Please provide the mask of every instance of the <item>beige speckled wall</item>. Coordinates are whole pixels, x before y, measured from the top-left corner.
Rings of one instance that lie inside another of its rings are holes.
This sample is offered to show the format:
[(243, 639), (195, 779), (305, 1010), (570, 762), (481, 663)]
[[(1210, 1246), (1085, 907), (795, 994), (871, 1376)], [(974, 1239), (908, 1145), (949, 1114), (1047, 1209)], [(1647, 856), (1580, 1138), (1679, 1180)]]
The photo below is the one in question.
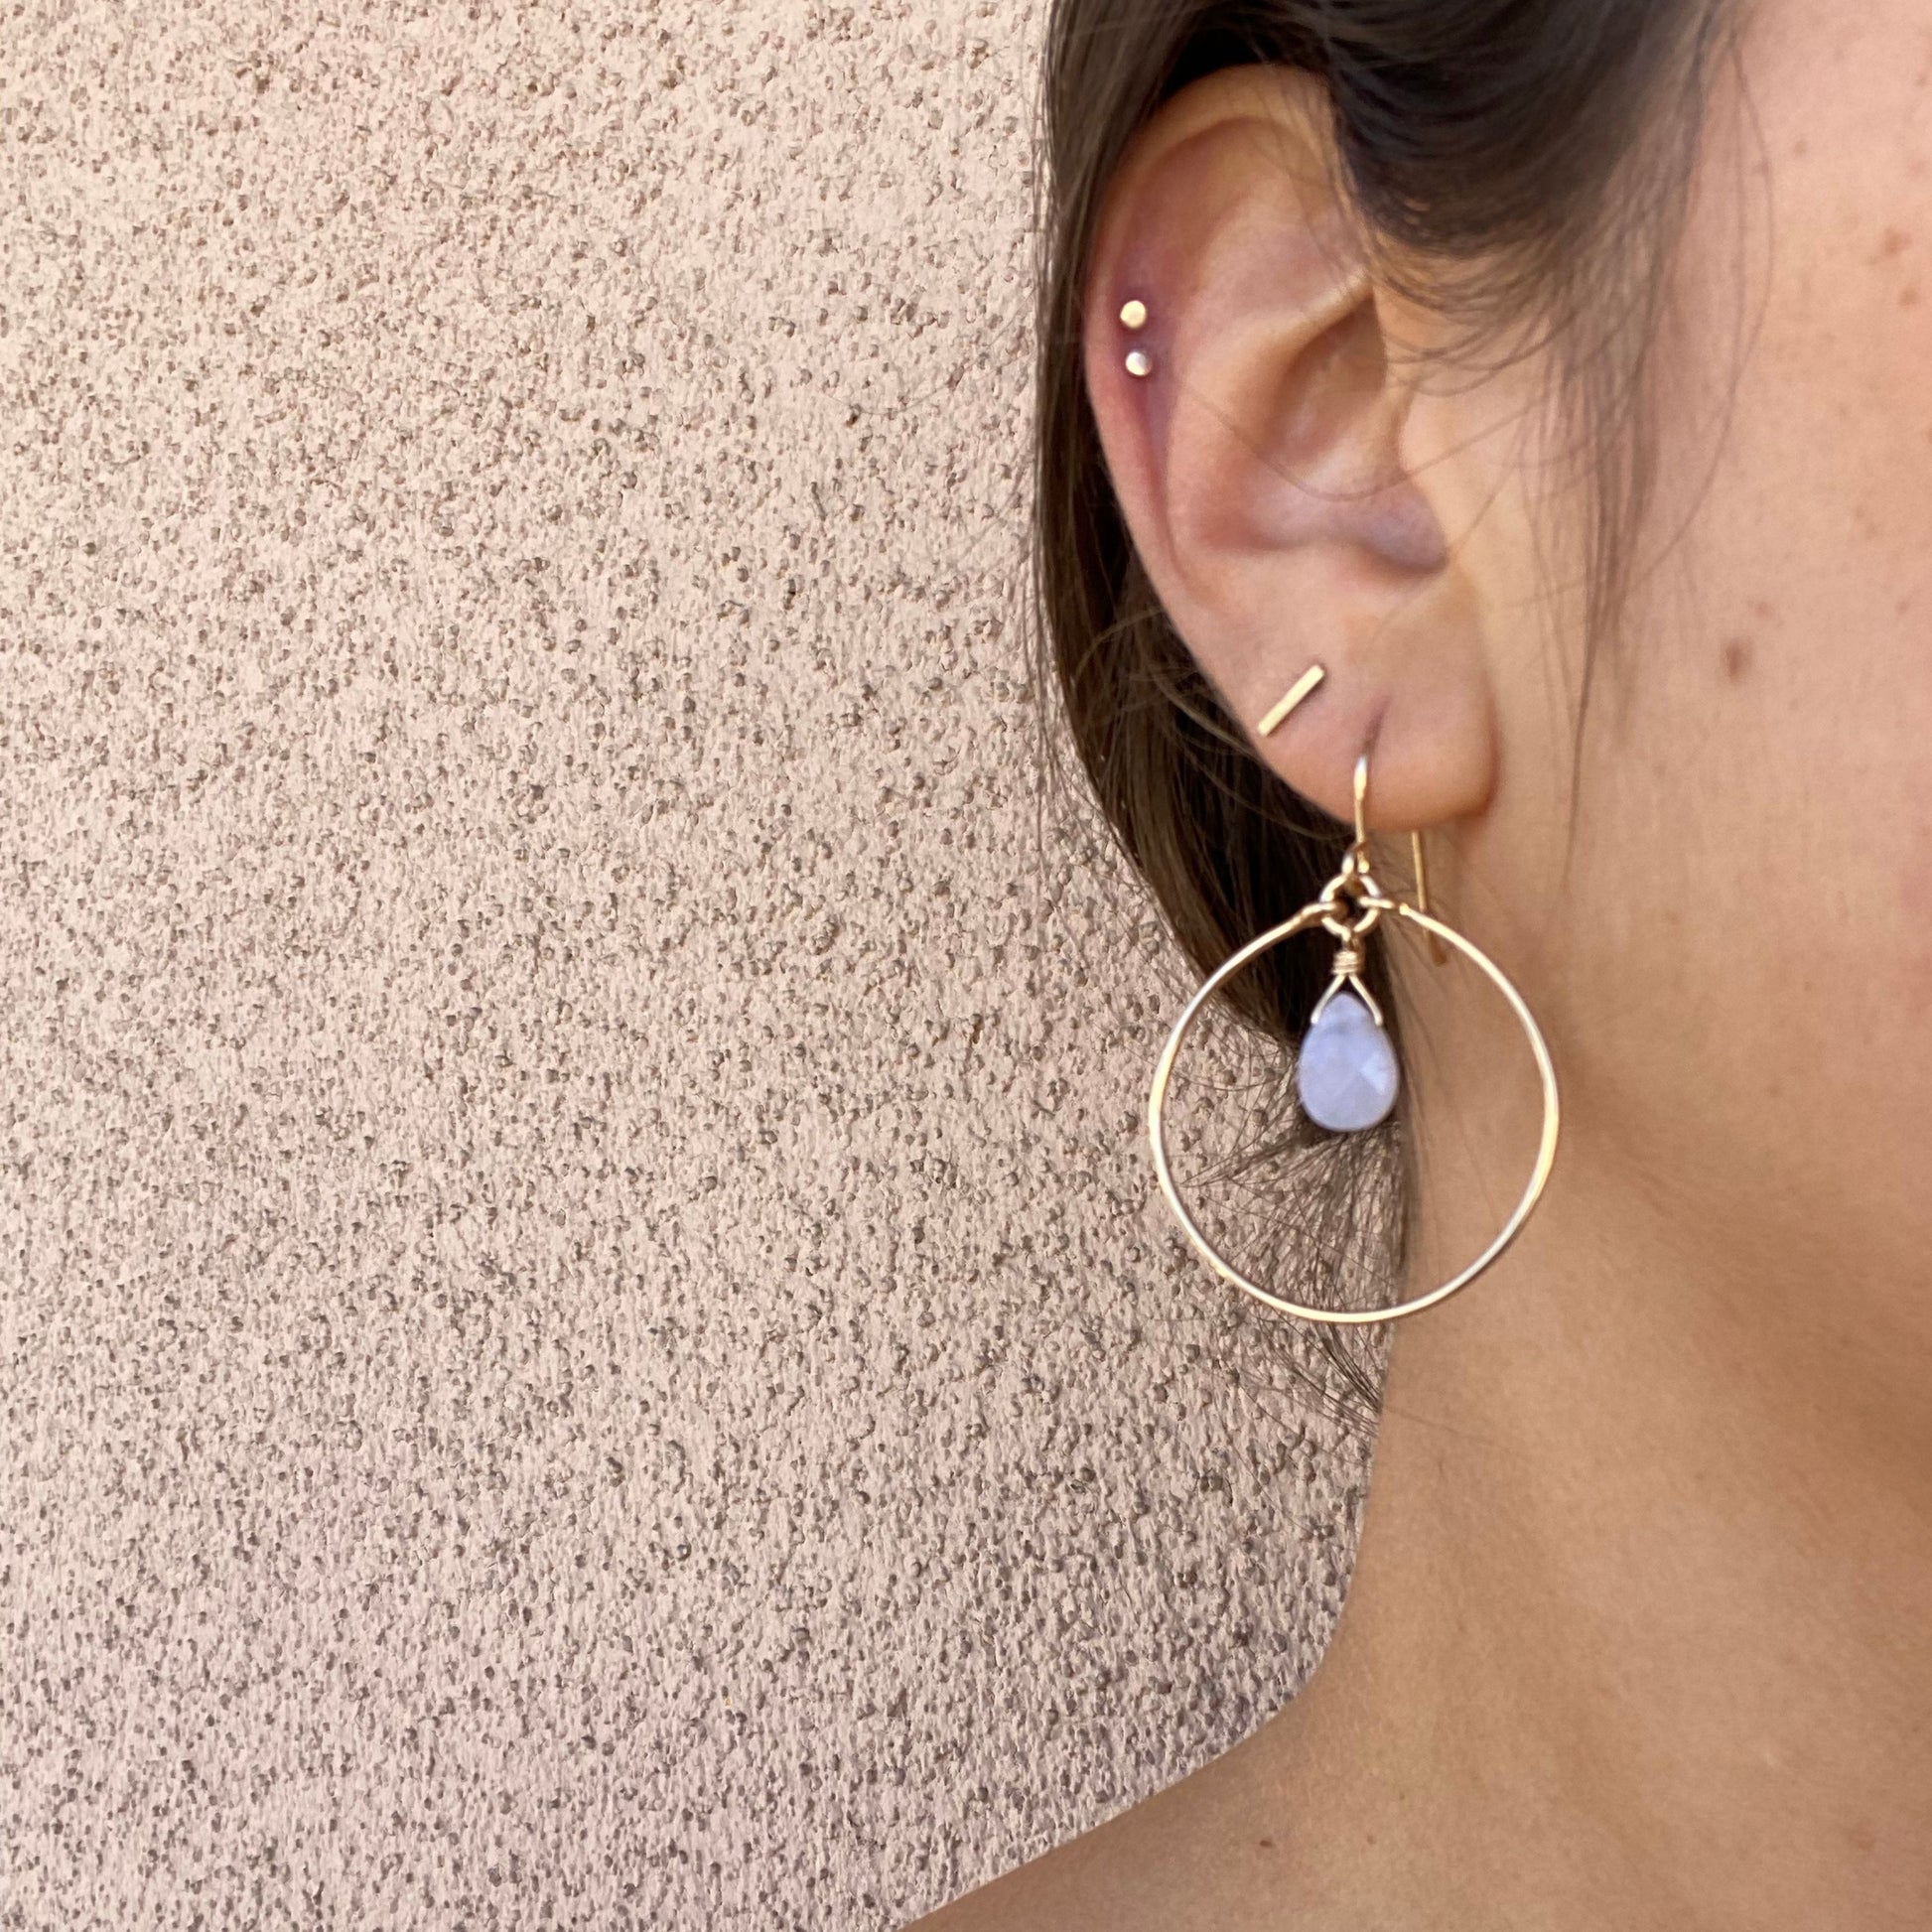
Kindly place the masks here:
[(1178, 979), (1133, 896), (1040, 804), (1038, 715), (1021, 628), (1033, 34), (1025, 8), (951, 0), (266, 4), (27, 0), (0, 20), (0, 1927), (888, 1927), (1177, 1775), (1242, 1734), (1294, 1685), (1333, 1613), (1361, 1455), (1295, 1412), (1264, 1336), (1229, 1319), (1155, 1211), (1139, 1132), (1142, 1083)]

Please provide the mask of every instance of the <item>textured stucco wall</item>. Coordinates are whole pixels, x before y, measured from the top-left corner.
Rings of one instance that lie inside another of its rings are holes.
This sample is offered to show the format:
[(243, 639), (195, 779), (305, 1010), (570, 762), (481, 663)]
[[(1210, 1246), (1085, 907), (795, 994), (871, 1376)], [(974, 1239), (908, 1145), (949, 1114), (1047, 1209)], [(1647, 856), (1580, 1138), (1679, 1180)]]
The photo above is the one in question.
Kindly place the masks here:
[(1176, 975), (1129, 890), (1041, 813), (1020, 596), (1033, 33), (1024, 8), (921, 0), (299, 6), (30, 1), (0, 22), (0, 1926), (886, 1927), (1172, 1779), (1251, 1727), (1303, 1671), (1333, 1610), (1360, 1459), (1276, 1395), (1270, 1349), (1178, 1256), (1151, 1199), (1138, 1109)]

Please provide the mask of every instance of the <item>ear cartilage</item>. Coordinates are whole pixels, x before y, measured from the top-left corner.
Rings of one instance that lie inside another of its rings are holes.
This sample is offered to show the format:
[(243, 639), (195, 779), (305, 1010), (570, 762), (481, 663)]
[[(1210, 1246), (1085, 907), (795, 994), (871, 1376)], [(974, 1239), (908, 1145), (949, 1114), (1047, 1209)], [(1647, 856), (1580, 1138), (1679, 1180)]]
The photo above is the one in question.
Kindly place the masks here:
[(1297, 681), (1279, 702), (1261, 721), (1257, 729), (1262, 738), (1269, 737), (1282, 726), (1325, 679), (1325, 667), (1313, 663)]
[(1125, 365), (1129, 374), (1138, 378), (1144, 378), (1152, 374), (1153, 364), (1151, 357), (1143, 350), (1137, 348), (1129, 352), (1125, 359)]
[(1148, 308), (1142, 300), (1135, 298), (1128, 301), (1119, 312), (1119, 319), (1123, 327), (1130, 331), (1138, 331), (1146, 326), (1148, 319)]

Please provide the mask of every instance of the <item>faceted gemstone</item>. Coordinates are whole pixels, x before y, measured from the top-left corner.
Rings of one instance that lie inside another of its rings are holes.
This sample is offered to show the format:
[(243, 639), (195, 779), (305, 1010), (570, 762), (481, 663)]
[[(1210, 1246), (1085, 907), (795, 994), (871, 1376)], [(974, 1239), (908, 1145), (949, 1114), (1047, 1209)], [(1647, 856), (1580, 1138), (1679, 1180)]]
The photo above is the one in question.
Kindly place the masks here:
[(1307, 1115), (1323, 1128), (1339, 1132), (1357, 1132), (1381, 1123), (1393, 1109), (1400, 1083), (1398, 1063), (1391, 1041), (1355, 993), (1338, 991), (1304, 1038), (1297, 1068), (1300, 1098)]

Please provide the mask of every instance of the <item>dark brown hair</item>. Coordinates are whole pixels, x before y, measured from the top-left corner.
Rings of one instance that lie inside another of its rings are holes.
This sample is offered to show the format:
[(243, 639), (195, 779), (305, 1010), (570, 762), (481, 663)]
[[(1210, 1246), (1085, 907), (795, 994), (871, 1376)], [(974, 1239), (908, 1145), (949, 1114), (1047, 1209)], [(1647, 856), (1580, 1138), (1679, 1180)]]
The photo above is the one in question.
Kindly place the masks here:
[[(1099, 209), (1126, 143), (1162, 103), (1192, 80), (1231, 66), (1267, 61), (1307, 69), (1326, 83), (1344, 203), (1387, 285), (1458, 322), (1461, 353), (1514, 333), (1551, 350), (1560, 376), (1553, 404), (1587, 470), (1597, 513), (1585, 539), (1591, 642), (1610, 631), (1628, 588), (1633, 535), (1651, 491), (1653, 462), (1644, 399), (1672, 245), (1680, 229), (1709, 80), (1737, 0), (1056, 0), (1049, 23), (1044, 95), (1045, 184), (1038, 323), (1035, 582), (1046, 667), (1058, 687), (1072, 744), (1109, 826), (1153, 893), (1184, 953), (1201, 972), (1313, 897), (1342, 857), (1341, 829), (1286, 787), (1257, 759), (1162, 612), (1139, 565), (1108, 479), (1082, 376), (1082, 305)], [(1316, 948), (1288, 948), (1266, 954), (1235, 997), (1243, 1018), (1285, 1045), (1296, 1041), (1328, 971)]]

